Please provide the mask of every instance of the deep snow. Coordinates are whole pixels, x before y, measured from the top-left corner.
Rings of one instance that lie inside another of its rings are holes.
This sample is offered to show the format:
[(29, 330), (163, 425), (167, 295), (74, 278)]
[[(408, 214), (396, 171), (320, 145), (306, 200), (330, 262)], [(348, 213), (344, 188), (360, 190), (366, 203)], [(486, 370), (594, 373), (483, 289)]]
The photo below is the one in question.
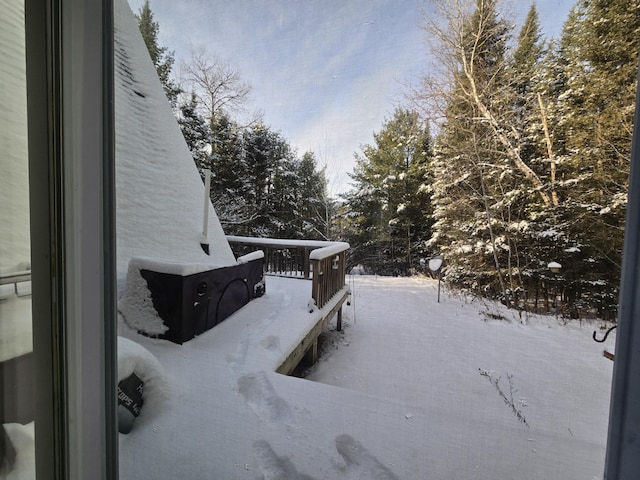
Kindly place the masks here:
[[(412, 469), (403, 458), (397, 471), (401, 478), (541, 478), (602, 478), (607, 428), (612, 362), (602, 356), (602, 346), (590, 339), (595, 325), (572, 322), (565, 325), (561, 319), (516, 313), (496, 304), (447, 295), (437, 304), (437, 282), (432, 280), (361, 277), (354, 277), (352, 307), (346, 335), (338, 335), (334, 351), (309, 374), (309, 379), (362, 392), (374, 397), (392, 398), (406, 409), (405, 419), (419, 432), (415, 447), (416, 455), (423, 455), (423, 466)], [(514, 390), (511, 408), (500, 395), (491, 378), (510, 399), (509, 376)], [(528, 427), (518, 420), (516, 411), (527, 421)], [(615, 339), (604, 345), (613, 352)]]
[[(428, 279), (350, 276), (351, 306), (345, 306), (344, 333), (329, 331), (324, 342), (324, 355), (306, 379), (282, 376), (273, 372), (317, 314), (306, 311), (310, 281), (267, 277), (267, 293), (208, 332), (181, 346), (167, 341), (146, 338), (122, 328), (121, 332), (141, 346), (133, 349), (140, 358), (145, 347), (164, 369), (166, 388), (147, 392), (153, 396), (129, 435), (120, 435), (121, 479), (214, 479), (319, 479), (323, 478), (414, 479), (602, 479), (612, 363), (601, 355), (603, 347), (590, 339), (595, 325), (564, 322), (553, 317), (523, 316), (494, 304), (470, 300), (445, 292), (437, 303), (437, 281)], [(506, 404), (488, 374), (509, 398), (508, 375), (513, 379), (513, 408)], [(526, 419), (527, 426), (515, 415), (516, 410)], [(604, 346), (614, 348), (614, 337)]]
[[(566, 324), (553, 317), (523, 316), (494, 305), (443, 294), (440, 304), (436, 300), (437, 281), (425, 279), (351, 276), (352, 304), (344, 310), (345, 333), (329, 332), (324, 347), (324, 356), (306, 380), (273, 373), (296, 340), (296, 335), (313, 316), (304, 309), (311, 282), (267, 277), (267, 294), (210, 331), (181, 346), (128, 333), (128, 337), (146, 347), (164, 366), (170, 388), (162, 409), (147, 413), (129, 436), (120, 435), (121, 478), (254, 478), (488, 479), (589, 479), (602, 478), (612, 363), (601, 355), (602, 346), (591, 341), (594, 325)], [(501, 397), (496, 384), (510, 401), (509, 376), (513, 387), (511, 406)], [(486, 313), (506, 319), (493, 321)]]

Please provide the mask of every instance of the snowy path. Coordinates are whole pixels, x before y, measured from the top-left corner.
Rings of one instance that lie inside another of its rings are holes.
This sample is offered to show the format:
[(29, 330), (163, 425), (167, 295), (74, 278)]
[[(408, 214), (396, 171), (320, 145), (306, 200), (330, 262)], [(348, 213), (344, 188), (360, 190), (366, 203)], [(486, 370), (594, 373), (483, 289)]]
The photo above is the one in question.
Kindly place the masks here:
[[(601, 347), (590, 340), (592, 327), (561, 326), (555, 319), (532, 317), (529, 325), (503, 321), (484, 321), (480, 313), (484, 306), (444, 296), (441, 304), (435, 302), (435, 281), (413, 279), (353, 277), (353, 305), (345, 311), (346, 333), (334, 334), (335, 344), (310, 377), (316, 382), (278, 375), (272, 372), (296, 335), (292, 326), (311, 319), (305, 309), (309, 286), (307, 282), (268, 277), (267, 294), (213, 329), (182, 346), (130, 335), (154, 353), (166, 369), (173, 390), (160, 413), (143, 418), (131, 434), (121, 437), (121, 478), (318, 479), (322, 478), (415, 479), (589, 479), (602, 477), (611, 369), (611, 362), (601, 357)], [(508, 374), (512, 376), (514, 409), (505, 403), (491, 379), (509, 396)], [(519, 411), (530, 427), (525, 426), (514, 414)]]

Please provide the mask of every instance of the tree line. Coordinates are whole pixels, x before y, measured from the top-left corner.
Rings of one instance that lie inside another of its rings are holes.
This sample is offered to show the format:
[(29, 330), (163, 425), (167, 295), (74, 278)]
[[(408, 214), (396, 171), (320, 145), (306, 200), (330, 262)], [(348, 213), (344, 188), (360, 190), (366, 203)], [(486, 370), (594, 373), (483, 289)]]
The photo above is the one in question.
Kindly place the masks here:
[(174, 110), (186, 142), (203, 179), (205, 170), (211, 171), (211, 200), (226, 234), (280, 238), (328, 239), (330, 232), (330, 222), (332, 203), (327, 194), (324, 169), (319, 168), (314, 153), (310, 151), (300, 155), (281, 134), (263, 123), (259, 113), (251, 114), (241, 122), (252, 87), (243, 81), (238, 71), (213, 53), (202, 50), (192, 51), (190, 60), (182, 65), (184, 78), (178, 83), (171, 74), (174, 63), (174, 53), (158, 44), (159, 27), (147, 0), (136, 15), (139, 27), (165, 92)]
[[(578, 0), (565, 22), (559, 39), (544, 39), (535, 3), (518, 31), (501, 12), (501, 0), (433, 0), (421, 20), (432, 61), (427, 74), (409, 88), (405, 104), (395, 110), (374, 135), (374, 141), (357, 152), (351, 190), (336, 200), (327, 197), (326, 181), (311, 151), (299, 158), (283, 137), (257, 121), (243, 127), (230, 118), (233, 112), (207, 94), (207, 88), (193, 88), (178, 108), (182, 129), (199, 167), (214, 170), (214, 202), (229, 231), (253, 235), (339, 239), (351, 242), (351, 265), (361, 265), (371, 273), (408, 275), (425, 269), (425, 260), (438, 253), (445, 258), (444, 277), (450, 285), (524, 310), (555, 310), (574, 317), (588, 314), (615, 317), (621, 268), (640, 35), (640, 4), (634, 0)], [(551, 263), (562, 265), (558, 273), (548, 268)], [(238, 78), (234, 79), (240, 93), (246, 92)]]
[(571, 317), (590, 315), (615, 319), (621, 269), (640, 38), (640, 4), (634, 0), (580, 0), (575, 4), (565, 22), (559, 39), (547, 41), (542, 35), (537, 7), (532, 3), (522, 27), (516, 32), (511, 21), (500, 14), (500, 0), (440, 0), (430, 2), (422, 22), (432, 60), (429, 73), (410, 89), (405, 108), (397, 108), (374, 137), (374, 144), (362, 146), (352, 178), (355, 183), (340, 209), (345, 237), (352, 245), (352, 262), (378, 274), (410, 274), (425, 268), (425, 259), (438, 254), (445, 257), (444, 276), (451, 286), (525, 310), (558, 312)]
[[(438, 16), (425, 19), (425, 29), (438, 56), (439, 72), (424, 78), (416, 99), (431, 108), (430, 113), (439, 115), (439, 129), (430, 166), (434, 225), (427, 244), (444, 255), (447, 262), (447, 281), (518, 308), (540, 307), (539, 302), (548, 302), (550, 289), (554, 303), (561, 302), (563, 313), (574, 317), (591, 310), (603, 317), (615, 315), (621, 266), (640, 35), (640, 4), (634, 0), (579, 0), (572, 9), (558, 41), (547, 42), (542, 38), (537, 10), (533, 3), (514, 43), (511, 24), (500, 16), (498, 0), (477, 0), (470, 2), (451, 0), (439, 3)], [(556, 274), (549, 267), (550, 262), (563, 266)]]

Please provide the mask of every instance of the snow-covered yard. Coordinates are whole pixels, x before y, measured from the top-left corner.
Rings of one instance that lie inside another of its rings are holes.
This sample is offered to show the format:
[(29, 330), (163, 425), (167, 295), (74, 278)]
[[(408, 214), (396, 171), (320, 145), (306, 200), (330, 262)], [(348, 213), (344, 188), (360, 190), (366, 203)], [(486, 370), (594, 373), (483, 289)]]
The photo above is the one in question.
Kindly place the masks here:
[[(358, 391), (394, 402), (404, 413), (404, 426), (398, 443), (406, 445), (406, 449), (394, 455), (394, 471), (399, 478), (541, 478), (602, 478), (604, 460), (612, 363), (601, 355), (602, 346), (591, 341), (594, 325), (566, 324), (554, 317), (522, 316), (501, 306), (445, 295), (441, 303), (436, 302), (436, 281), (416, 278), (357, 277), (353, 279), (352, 305), (347, 315), (348, 326), (344, 335), (335, 334), (327, 355), (309, 374), (308, 379)], [(491, 319), (501, 315), (505, 320)], [(607, 346), (613, 348), (613, 339)]]
[(436, 300), (436, 282), (428, 279), (351, 276), (352, 302), (345, 310), (345, 332), (327, 332), (320, 362), (308, 372), (307, 380), (273, 373), (284, 352), (295, 344), (293, 323), (309, 321), (305, 301), (310, 283), (273, 277), (267, 278), (267, 294), (208, 332), (182, 346), (128, 334), (152, 352), (166, 371), (170, 393), (156, 411), (142, 416), (133, 432), (120, 438), (122, 478), (253, 478), (497, 479), (601, 479), (603, 471), (612, 363), (601, 355), (602, 346), (591, 341), (594, 325), (566, 324), (554, 317), (522, 316), (496, 306), (444, 294), (440, 304)]
[[(612, 363), (601, 355), (602, 346), (590, 339), (595, 325), (565, 324), (555, 317), (520, 316), (497, 305), (474, 301), (444, 291), (440, 304), (436, 300), (437, 283), (433, 279), (351, 276), (351, 306), (344, 306), (344, 332), (336, 332), (334, 322), (324, 337), (321, 360), (307, 371), (307, 380), (275, 374), (275, 369), (320, 312), (307, 312), (310, 281), (267, 277), (267, 293), (211, 330), (182, 345), (141, 336), (120, 325), (120, 333), (136, 343), (120, 341), (120, 370), (133, 369), (131, 362), (147, 375), (145, 406), (130, 435), (120, 434), (120, 478), (125, 479), (322, 479), (589, 479), (602, 478), (605, 448)], [(22, 456), (10, 478), (26, 478), (33, 449), (33, 426), (8, 425), (7, 429)], [(605, 345), (612, 350), (614, 338)]]

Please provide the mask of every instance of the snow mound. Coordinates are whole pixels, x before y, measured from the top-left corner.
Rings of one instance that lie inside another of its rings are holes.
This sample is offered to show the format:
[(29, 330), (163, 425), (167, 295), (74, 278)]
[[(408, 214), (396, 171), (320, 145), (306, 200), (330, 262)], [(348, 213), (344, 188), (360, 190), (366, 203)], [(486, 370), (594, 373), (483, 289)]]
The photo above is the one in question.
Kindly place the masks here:
[(143, 396), (144, 403), (139, 415), (137, 422), (145, 422), (154, 417), (162, 410), (162, 405), (170, 395), (170, 387), (163, 368), (155, 357), (145, 348), (133, 341), (123, 337), (118, 337), (118, 383), (134, 373), (144, 384)]
[(126, 280), (127, 287), (118, 304), (118, 311), (125, 323), (131, 328), (136, 331), (141, 332), (152, 337), (164, 334), (168, 329), (158, 314), (153, 304), (152, 296), (146, 281), (142, 276), (140, 272), (142, 267), (134, 258), (130, 263)]

